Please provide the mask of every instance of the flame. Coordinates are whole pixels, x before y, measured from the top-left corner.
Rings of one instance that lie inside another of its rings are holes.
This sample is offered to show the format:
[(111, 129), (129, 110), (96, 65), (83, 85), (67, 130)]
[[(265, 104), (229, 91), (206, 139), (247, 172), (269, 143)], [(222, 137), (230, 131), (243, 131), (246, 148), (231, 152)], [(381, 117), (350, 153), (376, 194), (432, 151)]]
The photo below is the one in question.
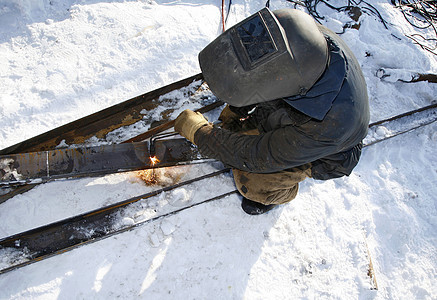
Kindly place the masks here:
[(153, 167), (155, 164), (160, 162), (158, 158), (155, 156), (149, 158)]

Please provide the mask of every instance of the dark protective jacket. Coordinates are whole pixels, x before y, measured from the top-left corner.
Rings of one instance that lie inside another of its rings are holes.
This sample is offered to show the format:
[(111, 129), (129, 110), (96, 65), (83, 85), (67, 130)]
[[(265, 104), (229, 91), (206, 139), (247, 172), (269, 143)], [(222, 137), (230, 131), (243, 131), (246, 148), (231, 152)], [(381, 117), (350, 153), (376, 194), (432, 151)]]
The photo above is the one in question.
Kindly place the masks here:
[(320, 27), (329, 45), (330, 60), (324, 73), (312, 88), (305, 94), (258, 104), (248, 119), (257, 123), (260, 135), (247, 135), (209, 126), (199, 129), (195, 135), (195, 142), (203, 155), (220, 160), (225, 164), (241, 170), (257, 173), (271, 173), (285, 170), (308, 163), (312, 164), (312, 177), (316, 179), (328, 179), (350, 174), (358, 162), (361, 152), (363, 138), (366, 136), (369, 122), (369, 112), (367, 90), (364, 78), (358, 62), (349, 48), (336, 34), (321, 25)]

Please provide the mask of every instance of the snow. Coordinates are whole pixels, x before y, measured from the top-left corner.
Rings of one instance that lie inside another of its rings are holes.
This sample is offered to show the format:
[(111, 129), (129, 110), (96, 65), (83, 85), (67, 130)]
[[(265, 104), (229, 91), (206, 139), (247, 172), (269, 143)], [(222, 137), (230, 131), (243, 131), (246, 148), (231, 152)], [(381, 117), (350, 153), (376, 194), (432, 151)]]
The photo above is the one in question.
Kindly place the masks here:
[[(110, 299), (114, 298), (169, 299), (437, 299), (437, 165), (436, 161), (437, 123), (427, 126), (364, 149), (361, 161), (350, 177), (323, 182), (308, 179), (301, 184), (299, 194), (293, 202), (260, 216), (248, 216), (241, 209), (239, 196), (233, 195), (148, 222), (149, 219), (233, 190), (232, 175), (224, 174), (140, 201), (132, 205), (120, 215), (118, 227), (142, 223), (135, 229), (13, 271), (0, 275), (0, 299)], [(198, 0), (175, 1), (65, 0), (0, 0), (0, 148), (6, 147), (143, 93), (200, 72), (197, 60), (197, 53), (221, 32), (220, 1)], [(436, 85), (428, 82), (404, 83), (418, 74), (437, 74), (437, 57), (412, 43), (405, 35), (417, 32), (388, 1), (370, 0), (387, 22), (387, 30), (375, 15), (362, 14), (359, 30), (347, 29), (342, 36), (360, 61), (368, 85), (372, 122), (434, 103), (437, 93)], [(0, 204), (0, 237), (4, 237), (149, 192), (160, 187), (147, 187), (134, 172), (48, 183)], [(220, 163), (208, 163), (162, 170), (168, 180), (181, 181), (221, 169)], [(265, 1), (234, 0), (232, 5), (227, 28), (265, 6)], [(323, 23), (336, 32), (341, 32), (343, 24), (350, 20), (344, 12), (336, 12), (320, 4), (318, 9), (325, 17)], [(370, 258), (375, 271), (378, 290), (374, 290), (368, 271)], [(185, 105), (183, 92), (172, 96), (181, 108), (173, 113), (173, 118)], [(288, 1), (272, 1), (271, 8), (293, 7)], [(2, 250), (0, 265), (7, 260), (20, 258)], [(148, 127), (126, 128), (133, 135)], [(125, 137), (118, 131), (110, 141)], [(217, 111), (207, 115), (212, 120), (217, 117)], [(345, 1), (336, 0), (333, 4), (346, 5)], [(385, 134), (382, 126), (376, 134)], [(103, 142), (95, 138), (89, 144)]]

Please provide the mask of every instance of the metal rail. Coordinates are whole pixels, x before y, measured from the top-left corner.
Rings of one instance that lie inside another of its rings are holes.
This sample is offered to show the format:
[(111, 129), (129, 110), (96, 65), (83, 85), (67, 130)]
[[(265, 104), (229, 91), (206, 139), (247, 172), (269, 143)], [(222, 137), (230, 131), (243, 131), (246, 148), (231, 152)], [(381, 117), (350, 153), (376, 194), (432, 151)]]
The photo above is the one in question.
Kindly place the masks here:
[(131, 204), (142, 201), (165, 192), (209, 178), (211, 178), (230, 171), (229, 167), (221, 170), (185, 181), (171, 186), (166, 187), (104, 207), (72, 217), (37, 228), (13, 235), (0, 240), (0, 249), (5, 248), (14, 249), (21, 252), (21, 258), (19, 262), (9, 267), (0, 270), (0, 274), (5, 273), (71, 250), (83, 245), (92, 243), (117, 234), (131, 230), (141, 225), (152, 222), (161, 218), (175, 214), (187, 209), (228, 196), (237, 192), (233, 190), (224, 194), (193, 204), (159, 216), (130, 225), (119, 227), (114, 227), (117, 217), (117, 213)]
[(385, 123), (403, 118), (404, 117), (411, 116), (411, 115), (425, 111), (432, 110), (436, 108), (437, 108), (437, 103), (435, 103), (430, 105), (406, 112), (398, 115), (369, 124), (369, 128)]
[(81, 144), (91, 137), (95, 136), (99, 138), (104, 138), (106, 134), (118, 128), (133, 124), (143, 119), (145, 112), (153, 110), (161, 104), (157, 99), (161, 96), (178, 89), (185, 87), (194, 82), (203, 80), (203, 75), (200, 73), (136, 97), (77, 120), (49, 131), (1, 150), (0, 155), (43, 151), (56, 149), (60, 142), (64, 140), (68, 144)]
[[(115, 129), (135, 123), (143, 119), (145, 112), (153, 110), (160, 105), (159, 97), (172, 91), (186, 87), (196, 81), (200, 81), (198, 88), (194, 93), (195, 95), (204, 83), (202, 74), (200, 73), (131, 99), (62, 126), (4, 149), (0, 150), (0, 155), (14, 154), (30, 152), (35, 152), (55, 150), (56, 146), (63, 140), (68, 144), (80, 144), (92, 136), (102, 138)], [(27, 183), (4, 189), (0, 189), (0, 204), (17, 195), (27, 192), (40, 183)], [(142, 141), (155, 134), (170, 128), (174, 125), (174, 121), (167, 121), (165, 123), (153, 128), (146, 132), (121, 143), (128, 143)], [(198, 111), (203, 113), (223, 105), (223, 102), (219, 101), (215, 98), (215, 102), (202, 107)]]
[[(0, 274), (2, 274), (33, 263), (71, 250), (83, 245), (95, 242), (114, 235), (131, 230), (137, 227), (164, 217), (169, 216), (190, 208), (196, 206), (219, 199), (238, 192), (233, 190), (224, 194), (182, 208), (132, 225), (114, 229), (112, 225), (116, 219), (117, 212), (133, 203), (144, 200), (157, 195), (162, 192), (169, 191), (201, 180), (219, 175), (229, 171), (231, 169), (227, 168), (213, 173), (208, 174), (171, 186), (160, 189), (147, 194), (132, 198), (89, 212), (63, 220), (8, 237), (4, 238), (0, 240), (0, 248), (16, 249), (16, 251), (21, 251), (21, 254), (24, 259), (9, 267), (0, 270)], [(384, 137), (365, 145), (366, 147), (431, 123), (437, 121), (437, 105), (432, 105), (425, 108), (423, 108), (371, 124), (370, 127), (374, 128), (378, 126), (390, 124), (406, 117), (414, 117), (418, 113), (429, 111), (426, 123), (421, 123), (408, 130), (404, 130), (400, 133), (389, 137)]]
[[(369, 131), (367, 136), (364, 141), (364, 147), (370, 146), (374, 144), (382, 142), (400, 135), (428, 125), (437, 121), (437, 103), (431, 105), (414, 110), (389, 118), (372, 123), (369, 126)], [(387, 133), (381, 137), (377, 135), (377, 130), (383, 127)], [(409, 122), (412, 123), (406, 128), (400, 128)]]

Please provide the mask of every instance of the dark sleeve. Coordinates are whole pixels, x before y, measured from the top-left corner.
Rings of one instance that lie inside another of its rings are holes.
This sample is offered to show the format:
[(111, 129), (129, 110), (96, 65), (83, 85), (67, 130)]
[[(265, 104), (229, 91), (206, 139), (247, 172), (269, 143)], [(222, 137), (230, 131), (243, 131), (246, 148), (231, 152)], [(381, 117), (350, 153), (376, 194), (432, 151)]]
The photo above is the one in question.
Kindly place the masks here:
[(258, 135), (245, 135), (240, 133), (236, 133), (223, 129), (210, 126), (204, 126), (195, 133), (195, 141), (201, 153), (207, 157), (216, 159), (221, 161), (225, 164), (244, 171), (259, 173), (270, 173), (280, 171), (314, 161), (325, 156), (336, 152), (337, 148), (332, 141), (316, 141), (309, 136), (301, 132), (298, 127), (292, 126), (288, 126), (271, 131)]

